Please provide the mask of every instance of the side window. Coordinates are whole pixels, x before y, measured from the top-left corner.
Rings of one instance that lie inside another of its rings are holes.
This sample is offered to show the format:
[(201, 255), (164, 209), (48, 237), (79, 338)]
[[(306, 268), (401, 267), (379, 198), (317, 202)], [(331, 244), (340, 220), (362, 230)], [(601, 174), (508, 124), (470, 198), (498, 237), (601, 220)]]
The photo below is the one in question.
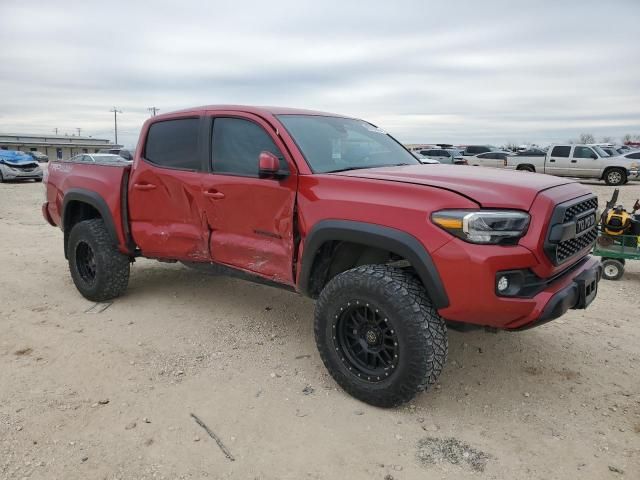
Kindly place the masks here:
[(640, 159), (640, 152), (635, 152), (637, 153), (634, 153), (627, 155), (627, 158), (634, 159)]
[(593, 150), (591, 148), (582, 146), (576, 146), (574, 150), (573, 158), (577, 158), (586, 159), (591, 159), (594, 154)]
[(479, 158), (486, 159), (490, 158), (490, 154), (486, 153), (482, 153), (484, 154), (478, 154), (477, 157)]
[(144, 158), (153, 164), (163, 167), (192, 170), (201, 170), (201, 164), (198, 153), (198, 139), (199, 119), (194, 118), (163, 121), (152, 124), (148, 132), (145, 147)]
[(478, 148), (479, 147), (467, 147), (467, 153), (474, 155), (481, 152), (480, 151)]
[(243, 176), (258, 177), (258, 161), (261, 151), (267, 151), (272, 153), (280, 158), (281, 169), (287, 168), (281, 153), (265, 130), (257, 124), (246, 119), (220, 117), (214, 119), (212, 142), (212, 160), (214, 173), (219, 173)]
[(568, 158), (570, 154), (571, 148), (570, 146), (555, 146), (552, 151), (551, 156), (554, 157), (561, 157)]

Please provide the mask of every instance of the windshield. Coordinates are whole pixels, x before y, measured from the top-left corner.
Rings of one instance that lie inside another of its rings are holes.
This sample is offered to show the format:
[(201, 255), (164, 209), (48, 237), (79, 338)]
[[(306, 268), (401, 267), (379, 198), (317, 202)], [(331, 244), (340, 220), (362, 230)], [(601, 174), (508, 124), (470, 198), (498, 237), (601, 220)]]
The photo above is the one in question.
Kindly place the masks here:
[(380, 129), (366, 122), (360, 120), (337, 117), (302, 115), (278, 115), (279, 119), (294, 139), (313, 171), (317, 173), (325, 173), (356, 169), (421, 163), (390, 136)]

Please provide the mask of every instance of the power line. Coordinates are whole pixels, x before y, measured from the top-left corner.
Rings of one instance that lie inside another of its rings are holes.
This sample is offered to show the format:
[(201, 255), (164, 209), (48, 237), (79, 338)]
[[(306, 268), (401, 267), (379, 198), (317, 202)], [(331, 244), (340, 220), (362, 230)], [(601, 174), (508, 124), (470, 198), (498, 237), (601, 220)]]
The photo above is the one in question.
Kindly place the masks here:
[(115, 144), (118, 144), (118, 140), (117, 123), (117, 114), (120, 113), (121, 115), (122, 111), (119, 110), (114, 106), (112, 110), (109, 111), (114, 113), (114, 126), (115, 140)]

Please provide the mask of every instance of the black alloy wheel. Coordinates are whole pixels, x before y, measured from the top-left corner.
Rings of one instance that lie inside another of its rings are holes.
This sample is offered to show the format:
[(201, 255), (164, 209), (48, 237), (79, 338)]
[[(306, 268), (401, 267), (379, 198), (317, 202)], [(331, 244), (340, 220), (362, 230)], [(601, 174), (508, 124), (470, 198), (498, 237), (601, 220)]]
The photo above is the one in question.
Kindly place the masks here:
[(381, 381), (394, 372), (399, 360), (400, 347), (398, 337), (388, 317), (374, 305), (358, 300), (352, 300), (345, 305), (342, 312), (336, 320), (333, 327), (335, 331), (334, 344), (345, 366), (356, 375), (366, 381), (375, 382)]

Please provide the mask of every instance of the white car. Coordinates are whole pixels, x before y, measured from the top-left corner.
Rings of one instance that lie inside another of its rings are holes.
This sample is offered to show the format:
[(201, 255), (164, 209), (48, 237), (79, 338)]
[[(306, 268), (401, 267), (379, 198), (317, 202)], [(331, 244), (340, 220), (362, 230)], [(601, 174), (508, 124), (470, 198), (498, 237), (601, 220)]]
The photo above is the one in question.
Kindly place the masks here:
[(466, 159), (469, 165), (476, 166), (480, 166), (498, 168), (505, 168), (507, 165), (507, 159), (511, 154), (511, 152), (503, 151), (493, 151), (479, 154), (472, 156), (467, 156)]
[(597, 145), (589, 144), (562, 144), (551, 146), (545, 156), (532, 156), (520, 155), (507, 157), (507, 168), (568, 177), (588, 178), (604, 180), (607, 185), (618, 186), (627, 183), (629, 179), (638, 179), (640, 175), (640, 152), (631, 152), (616, 156), (610, 156)]

